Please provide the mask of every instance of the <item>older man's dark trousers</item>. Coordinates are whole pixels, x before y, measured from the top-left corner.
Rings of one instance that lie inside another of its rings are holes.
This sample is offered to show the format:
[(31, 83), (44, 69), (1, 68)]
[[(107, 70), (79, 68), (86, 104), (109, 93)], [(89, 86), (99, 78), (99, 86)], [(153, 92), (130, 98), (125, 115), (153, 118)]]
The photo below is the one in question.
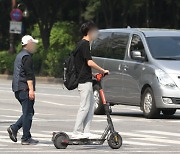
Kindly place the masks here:
[(31, 138), (31, 134), (30, 131), (32, 123), (32, 119), (34, 114), (34, 102), (35, 102), (34, 100), (30, 100), (29, 97), (29, 91), (27, 90), (25, 91), (19, 91), (15, 92), (15, 96), (16, 98), (20, 103), (22, 107), (22, 114), (21, 116), (16, 123), (11, 126), (12, 130), (16, 132), (22, 127), (23, 129), (23, 135), (21, 139), (24, 141), (29, 140), (27, 139)]

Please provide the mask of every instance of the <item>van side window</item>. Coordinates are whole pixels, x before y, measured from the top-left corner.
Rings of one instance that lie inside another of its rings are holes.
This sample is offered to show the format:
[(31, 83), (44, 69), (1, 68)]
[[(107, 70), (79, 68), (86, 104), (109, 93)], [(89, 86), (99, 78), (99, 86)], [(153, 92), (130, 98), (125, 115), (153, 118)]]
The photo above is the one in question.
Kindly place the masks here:
[(114, 32), (114, 34), (113, 32), (109, 42), (109, 50), (107, 52), (106, 57), (109, 58), (123, 60), (125, 55), (126, 50), (129, 38), (129, 34), (127, 33)]
[(140, 51), (141, 51), (141, 55), (144, 56), (145, 56), (145, 49), (142, 41), (140, 37), (141, 36), (139, 36), (135, 34), (134, 34), (132, 38), (130, 49), (130, 54), (131, 56), (131, 51), (137, 51), (135, 50)]
[(91, 47), (92, 56), (101, 57), (105, 57), (105, 54), (108, 48), (108, 44), (110, 36), (111, 36), (111, 32), (100, 32), (98, 38), (94, 41), (92, 42)]

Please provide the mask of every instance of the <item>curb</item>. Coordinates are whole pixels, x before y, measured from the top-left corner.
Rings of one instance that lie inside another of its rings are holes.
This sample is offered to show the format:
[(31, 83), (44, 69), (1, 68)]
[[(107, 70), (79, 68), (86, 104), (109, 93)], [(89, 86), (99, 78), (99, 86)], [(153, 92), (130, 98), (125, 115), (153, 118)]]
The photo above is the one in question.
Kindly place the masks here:
[[(37, 75), (36, 80), (38, 83), (57, 83), (55, 84), (59, 83), (62, 84), (63, 83), (63, 79), (62, 78), (48, 77), (38, 77)], [(0, 75), (0, 79), (8, 80), (12, 80), (12, 75)]]

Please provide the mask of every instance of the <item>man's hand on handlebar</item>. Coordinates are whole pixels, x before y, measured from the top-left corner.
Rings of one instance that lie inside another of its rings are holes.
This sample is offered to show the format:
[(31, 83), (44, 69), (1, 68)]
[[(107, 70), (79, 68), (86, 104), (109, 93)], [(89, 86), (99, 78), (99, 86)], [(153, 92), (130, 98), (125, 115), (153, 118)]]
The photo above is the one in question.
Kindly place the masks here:
[(105, 74), (109, 74), (109, 70), (105, 70), (103, 69), (102, 73)]
[[(109, 74), (109, 70), (104, 70), (103, 68), (103, 70), (99, 72), (102, 74), (104, 75), (102, 76), (107, 75)], [(100, 73), (92, 73), (92, 75), (95, 79), (96, 77), (96, 75)]]
[(87, 62), (88, 66), (96, 70), (105, 75), (105, 74), (109, 74), (109, 70), (106, 70), (101, 67), (98, 65), (92, 60), (88, 60)]

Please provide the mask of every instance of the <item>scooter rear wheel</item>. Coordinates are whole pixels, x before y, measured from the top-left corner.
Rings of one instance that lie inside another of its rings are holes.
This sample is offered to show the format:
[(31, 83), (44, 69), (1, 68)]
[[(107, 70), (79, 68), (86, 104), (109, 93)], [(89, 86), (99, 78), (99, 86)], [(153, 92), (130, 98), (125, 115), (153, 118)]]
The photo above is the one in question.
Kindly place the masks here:
[(108, 138), (108, 145), (113, 149), (119, 149), (122, 145), (122, 137), (117, 133), (111, 133)]
[(69, 141), (69, 136), (65, 133), (60, 133), (56, 135), (53, 142), (55, 147), (58, 149), (66, 149), (68, 145), (68, 143), (67, 144), (62, 142), (65, 140), (68, 142)]

